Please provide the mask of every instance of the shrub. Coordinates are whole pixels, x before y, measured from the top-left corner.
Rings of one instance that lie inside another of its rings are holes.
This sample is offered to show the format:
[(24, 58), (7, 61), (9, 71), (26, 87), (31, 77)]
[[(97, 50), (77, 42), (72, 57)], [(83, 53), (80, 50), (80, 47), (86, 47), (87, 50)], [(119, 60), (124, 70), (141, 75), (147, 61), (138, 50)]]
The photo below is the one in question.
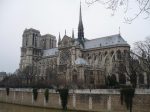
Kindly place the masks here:
[(133, 99), (135, 91), (135, 89), (131, 87), (123, 87), (125, 88), (121, 88), (120, 91), (120, 96), (121, 104), (123, 105), (124, 102), (128, 110), (130, 110), (130, 112), (132, 112), (132, 107)]
[(60, 95), (61, 100), (61, 104), (63, 108), (63, 110), (67, 110), (68, 96), (68, 94), (69, 90), (67, 89), (58, 89), (58, 91)]
[(49, 90), (50, 89), (46, 88), (44, 93), (46, 102), (47, 103), (49, 99)]
[(36, 101), (38, 96), (38, 89), (37, 88), (33, 88), (33, 95), (34, 101)]

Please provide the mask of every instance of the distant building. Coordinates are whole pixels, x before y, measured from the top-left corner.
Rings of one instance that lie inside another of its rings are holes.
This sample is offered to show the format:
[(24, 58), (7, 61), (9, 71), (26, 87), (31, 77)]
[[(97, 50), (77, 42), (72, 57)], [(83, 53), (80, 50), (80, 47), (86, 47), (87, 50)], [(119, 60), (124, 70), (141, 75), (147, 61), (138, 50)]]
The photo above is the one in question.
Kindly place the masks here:
[(104, 85), (105, 83), (106, 76), (110, 75), (111, 76), (113, 75), (116, 80), (120, 83), (125, 85), (127, 81), (126, 74), (122, 73), (120, 74), (118, 71), (118, 66), (121, 61), (122, 63), (122, 60), (126, 60), (125, 64), (128, 66), (128, 59), (130, 48), (129, 44), (122, 38), (120, 34), (112, 35), (104, 37), (102, 37), (90, 40), (84, 37), (84, 29), (82, 20), (81, 7), (80, 5), (79, 23), (78, 26), (78, 35), (77, 39), (74, 35), (74, 31), (72, 31), (72, 36), (68, 36), (65, 34), (62, 38), (59, 34), (58, 47), (56, 45), (56, 37), (52, 35), (48, 34), (44, 35), (41, 35), (39, 31), (31, 28), (32, 29), (25, 29), (24, 33), (23, 34), (21, 52), (20, 68), (22, 71), (25, 67), (30, 66), (34, 66), (36, 69), (36, 77), (39, 79), (46, 79), (50, 76), (48, 76), (48, 72), (56, 75), (59, 80), (65, 81), (66, 84), (74, 84), (81, 83), (84, 85), (93, 86), (97, 86)]
[(0, 72), (0, 81), (1, 81), (7, 76), (6, 72)]

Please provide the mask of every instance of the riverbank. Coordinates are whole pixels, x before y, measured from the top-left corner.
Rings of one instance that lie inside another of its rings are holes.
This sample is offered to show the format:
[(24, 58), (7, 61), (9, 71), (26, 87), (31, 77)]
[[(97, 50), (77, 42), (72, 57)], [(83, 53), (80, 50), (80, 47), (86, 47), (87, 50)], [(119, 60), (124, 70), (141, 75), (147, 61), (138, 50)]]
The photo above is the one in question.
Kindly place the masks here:
[[(0, 112), (64, 112), (62, 110), (56, 109), (45, 108), (41, 107), (43, 108), (39, 107), (36, 107), (24, 105), (13, 104), (7, 103), (0, 103)], [(78, 112), (76, 111), (64, 111), (67, 112)]]
[[(68, 101), (67, 107), (69, 110), (92, 111), (98, 112), (100, 111), (105, 112), (109, 111), (118, 112), (123, 112), (127, 111), (126, 107), (125, 105), (121, 105), (120, 96), (120, 91), (116, 89), (95, 89), (91, 90), (87, 89), (82, 89), (84, 90), (69, 90)], [(49, 108), (58, 109), (62, 109), (61, 105), (61, 101), (59, 93), (54, 90), (50, 89), (49, 92), (49, 99), (47, 103), (45, 99), (44, 92), (46, 90), (42, 89), (38, 90), (38, 94), (37, 99), (35, 102), (33, 94), (32, 89), (12, 89), (12, 87), (9, 91), (9, 95), (8, 96), (5, 88), (0, 88), (0, 102), (9, 103), (15, 104), (22, 105), (37, 107)], [(136, 89), (135, 93), (135, 97), (133, 99), (133, 112), (150, 112), (150, 89)]]

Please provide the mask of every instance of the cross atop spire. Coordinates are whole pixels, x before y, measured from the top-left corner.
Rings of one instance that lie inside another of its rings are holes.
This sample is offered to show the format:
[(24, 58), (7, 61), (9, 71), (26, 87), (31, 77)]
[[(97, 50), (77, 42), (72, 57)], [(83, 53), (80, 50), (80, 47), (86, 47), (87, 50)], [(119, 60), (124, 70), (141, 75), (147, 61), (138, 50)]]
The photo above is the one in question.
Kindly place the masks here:
[(82, 13), (81, 6), (81, 2), (80, 0), (80, 5), (79, 18), (78, 31), (78, 39), (80, 40), (84, 40), (84, 31), (82, 19)]

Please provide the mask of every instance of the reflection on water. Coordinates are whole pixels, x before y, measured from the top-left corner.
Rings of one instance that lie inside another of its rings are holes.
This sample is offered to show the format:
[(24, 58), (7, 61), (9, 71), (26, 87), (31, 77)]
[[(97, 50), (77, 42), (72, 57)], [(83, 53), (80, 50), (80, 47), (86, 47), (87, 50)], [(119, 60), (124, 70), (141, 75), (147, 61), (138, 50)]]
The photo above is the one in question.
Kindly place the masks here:
[(17, 105), (2, 103), (0, 103), (0, 112), (72, 112), (70, 111), (57, 110), (49, 109), (39, 108), (24, 106)]

